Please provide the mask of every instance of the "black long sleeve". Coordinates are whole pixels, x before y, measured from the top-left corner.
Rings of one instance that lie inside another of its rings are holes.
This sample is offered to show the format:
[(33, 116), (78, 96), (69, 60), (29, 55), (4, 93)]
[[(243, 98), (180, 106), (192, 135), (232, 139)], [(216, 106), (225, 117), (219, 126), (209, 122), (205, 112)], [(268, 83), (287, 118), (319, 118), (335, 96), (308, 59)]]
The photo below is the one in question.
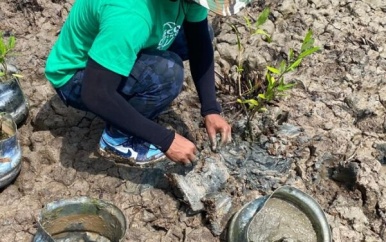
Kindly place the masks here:
[(165, 153), (168, 150), (174, 138), (175, 132), (165, 128), (140, 114), (134, 107), (132, 107), (118, 91), (118, 89), (124, 77), (109, 70), (100, 65), (91, 59), (89, 59), (85, 71), (81, 95), (82, 100), (88, 109), (100, 117), (113, 126), (126, 133), (134, 135), (147, 141), (153, 144)]
[(204, 116), (215, 113), (217, 114), (221, 113), (221, 108), (216, 99), (216, 95), (214, 75), (214, 53), (208, 29), (208, 21), (206, 19), (200, 22), (184, 22), (184, 29), (186, 37), (188, 43), (189, 59), (192, 77), (196, 87), (201, 104), (201, 115)]

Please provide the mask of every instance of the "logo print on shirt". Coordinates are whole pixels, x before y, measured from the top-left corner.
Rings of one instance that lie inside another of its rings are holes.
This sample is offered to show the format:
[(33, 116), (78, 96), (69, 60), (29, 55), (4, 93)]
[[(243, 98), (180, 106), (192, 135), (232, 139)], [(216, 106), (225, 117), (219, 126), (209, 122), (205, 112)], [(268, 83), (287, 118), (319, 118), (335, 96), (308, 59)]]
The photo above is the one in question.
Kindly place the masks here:
[(169, 23), (165, 23), (163, 27), (163, 34), (162, 38), (159, 43), (157, 49), (162, 50), (163, 50), (170, 45), (177, 35), (181, 27), (180, 25), (177, 25), (173, 22), (167, 22)]

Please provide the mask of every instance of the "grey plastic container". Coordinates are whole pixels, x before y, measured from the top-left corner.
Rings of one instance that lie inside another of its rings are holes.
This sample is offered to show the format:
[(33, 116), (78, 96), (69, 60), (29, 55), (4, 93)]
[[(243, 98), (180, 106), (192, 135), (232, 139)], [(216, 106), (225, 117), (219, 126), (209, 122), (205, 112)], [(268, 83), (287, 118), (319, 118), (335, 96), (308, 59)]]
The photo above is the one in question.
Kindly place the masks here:
[[(270, 196), (263, 196), (252, 201), (243, 206), (233, 217), (230, 223), (228, 231), (228, 242), (241, 242), (250, 241), (250, 224), (255, 217), (262, 209), (271, 198), (276, 198), (289, 203), (298, 208), (302, 212), (303, 212), (310, 221), (314, 230), (318, 242), (328, 242), (332, 241), (331, 232), (327, 219), (323, 211), (317, 202), (311, 197), (298, 189), (288, 186), (283, 186), (274, 191)], [(296, 221), (292, 222), (296, 224)]]
[(47, 204), (38, 217), (38, 230), (33, 239), (34, 242), (50, 242), (79, 241), (114, 242), (120, 242), (124, 240), (126, 229), (126, 220), (121, 210), (111, 203), (102, 200), (85, 197), (77, 197), (75, 198), (58, 200), (51, 203)]
[(29, 104), (28, 100), (24, 94), (19, 82), (19, 78), (13, 77), (9, 80), (4, 82), (0, 82), (0, 112), (6, 112), (10, 114), (14, 120), (18, 127), (25, 122), (29, 114)]
[(0, 125), (1, 129), (0, 150), (0, 188), (3, 188), (11, 183), (18, 175), (21, 169), (21, 161), (22, 155), (21, 148), (19, 143), (18, 136), (17, 127), (15, 122), (11, 115), (7, 113), (0, 113)]

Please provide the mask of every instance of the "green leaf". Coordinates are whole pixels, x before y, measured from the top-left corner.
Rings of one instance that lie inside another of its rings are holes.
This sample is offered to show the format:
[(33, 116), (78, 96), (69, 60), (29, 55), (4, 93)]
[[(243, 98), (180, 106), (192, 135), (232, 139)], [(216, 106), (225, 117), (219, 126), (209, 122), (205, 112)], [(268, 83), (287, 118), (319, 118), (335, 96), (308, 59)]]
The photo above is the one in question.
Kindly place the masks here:
[(251, 107), (253, 108), (254, 106), (258, 106), (259, 104), (257, 100), (253, 99), (248, 99), (244, 100), (240, 99), (237, 99), (237, 102), (241, 104), (248, 104), (251, 109)]
[(265, 8), (259, 16), (257, 20), (256, 27), (258, 27), (262, 25), (266, 22), (268, 18), (270, 13), (270, 9), (269, 8)]
[(314, 39), (312, 38), (312, 34), (313, 34), (311, 30), (309, 30), (306, 35), (303, 41), (301, 48), (301, 52), (303, 52), (308, 49), (312, 48), (314, 43)]
[(269, 82), (268, 89), (272, 89), (274, 87), (276, 80), (272, 75), (268, 81)]
[(267, 32), (262, 29), (257, 29), (255, 32), (255, 34), (260, 34), (265, 36), (270, 37), (270, 36)]
[(293, 60), (294, 56), (294, 51), (291, 47), (289, 50), (288, 57), (288, 62), (291, 62)]
[(314, 47), (309, 49), (308, 49), (304, 51), (300, 54), (298, 58), (303, 58), (314, 53), (315, 52), (319, 51), (320, 49), (320, 47)]
[(265, 100), (266, 98), (265, 94), (259, 94), (258, 97)]
[(264, 112), (268, 111), (267, 108), (263, 107), (259, 109), (260, 112)]
[(274, 89), (267, 89), (267, 90), (265, 94), (265, 100), (269, 101), (268, 102), (272, 100), (275, 94), (273, 90)]
[(277, 90), (282, 92), (285, 91), (286, 91), (293, 88), (295, 85), (296, 84), (287, 84), (283, 85), (279, 85), (277, 88)]
[(303, 43), (308, 42), (311, 40), (312, 40), (312, 34), (313, 34), (312, 30), (308, 30), (308, 32), (307, 32), (305, 37), (303, 41)]
[(302, 61), (301, 57), (300, 59), (297, 60), (293, 63), (292, 63), (288, 69), (288, 71), (291, 71), (298, 67)]
[(266, 74), (266, 78), (268, 82), (268, 86), (272, 85), (272, 77), (268, 71)]
[(279, 85), (284, 85), (285, 84), (284, 81), (284, 77), (281, 77), (279, 81)]
[(2, 32), (0, 32), (0, 45), (1, 43), (4, 44), (4, 40)]
[(258, 101), (254, 99), (249, 99), (242, 101), (240, 99), (241, 103), (246, 104), (248, 104), (249, 109), (252, 109), (259, 105)]
[(256, 106), (258, 106), (258, 104), (259, 104), (257, 100), (253, 99), (244, 100), (246, 101), (246, 103)]
[(280, 74), (284, 73), (286, 71), (287, 65), (285, 60), (283, 60), (280, 64)]
[(15, 46), (16, 42), (16, 40), (14, 36), (11, 36), (9, 39), (8, 46), (8, 50), (12, 50)]
[(292, 84), (286, 84), (285, 87), (286, 88), (290, 89), (294, 87), (295, 86), (297, 85), (294, 83), (290, 83)]
[(0, 72), (0, 77), (5, 76), (5, 73), (4, 72)]
[(17, 74), (12, 74), (12, 76), (19, 78), (23, 78), (23, 75)]
[(244, 19), (249, 30), (250, 28), (251, 30), (251, 25), (252, 27), (250, 19), (246, 16), (244, 16)]
[(280, 74), (280, 70), (277, 69), (273, 67), (269, 66), (267, 66), (267, 69), (271, 72), (276, 74)]
[(0, 57), (4, 57), (6, 52), (6, 46), (0, 37)]

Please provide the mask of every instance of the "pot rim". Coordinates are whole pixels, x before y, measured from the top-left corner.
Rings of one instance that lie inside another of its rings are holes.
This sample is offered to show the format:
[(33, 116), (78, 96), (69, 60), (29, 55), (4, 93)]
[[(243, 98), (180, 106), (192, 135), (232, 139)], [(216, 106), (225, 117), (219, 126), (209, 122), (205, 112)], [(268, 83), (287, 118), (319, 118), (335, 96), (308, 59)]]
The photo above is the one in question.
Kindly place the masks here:
[[(250, 224), (253, 219), (264, 207), (270, 198), (276, 197), (291, 203), (303, 212), (310, 220), (317, 235), (318, 241), (328, 242), (332, 241), (331, 230), (324, 212), (320, 206), (312, 197), (298, 189), (287, 185), (285, 185), (276, 189), (271, 195), (263, 196), (253, 200), (242, 207), (233, 217), (229, 227), (229, 233), (228, 238), (229, 242), (248, 241), (249, 235), (248, 229)], [(240, 218), (240, 214), (244, 211), (249, 209), (248, 217)], [(238, 224), (244, 227), (238, 232), (241, 234), (235, 234)]]
[[(48, 215), (49, 218), (50, 212), (61, 211), (66, 207), (73, 205), (87, 206), (87, 205), (91, 207), (95, 206), (97, 211), (103, 210), (108, 212), (112, 217), (116, 218), (116, 219), (120, 226), (119, 231), (121, 233), (119, 236), (119, 242), (124, 240), (127, 228), (127, 222), (125, 217), (123, 213), (117, 206), (110, 202), (103, 200), (89, 197), (85, 196), (78, 196), (80, 197), (65, 198), (53, 201), (45, 205), (41, 211), (38, 216), (38, 221), (39, 230), (44, 233), (44, 237), (51, 239), (51, 241), (55, 241), (50, 232), (46, 230), (44, 223), (50, 220), (54, 220), (56, 219), (45, 218), (44, 216)], [(102, 231), (99, 235), (103, 235)], [(39, 231), (35, 234), (38, 235)], [(65, 217), (65, 215), (62, 216)]]

